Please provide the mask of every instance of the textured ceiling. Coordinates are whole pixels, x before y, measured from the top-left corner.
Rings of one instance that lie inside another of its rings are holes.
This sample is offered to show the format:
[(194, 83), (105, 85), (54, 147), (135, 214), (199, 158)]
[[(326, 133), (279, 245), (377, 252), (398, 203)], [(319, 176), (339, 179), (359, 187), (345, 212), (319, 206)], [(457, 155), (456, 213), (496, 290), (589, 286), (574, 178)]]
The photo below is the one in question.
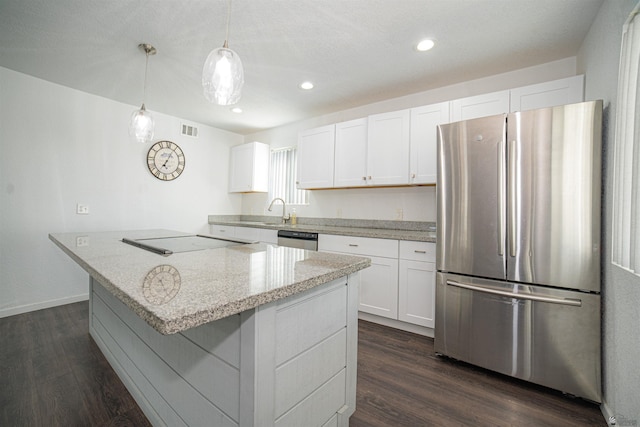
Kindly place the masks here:
[[(156, 46), (158, 55), (150, 57), (146, 103), (148, 109), (244, 134), (339, 110), (576, 55), (579, 47), (604, 0), (233, 0), (229, 44), (240, 56), (245, 70), (245, 85), (239, 105), (245, 113), (231, 113), (230, 108), (209, 104), (203, 96), (200, 82), (202, 67), (209, 52), (224, 43), (227, 0), (0, 0), (0, 66), (70, 87), (133, 105), (141, 104), (145, 56), (136, 46), (143, 42)], [(437, 40), (434, 50), (420, 54), (414, 50), (415, 43), (426, 36)], [(314, 81), (316, 89), (306, 92), (296, 86), (304, 80)]]

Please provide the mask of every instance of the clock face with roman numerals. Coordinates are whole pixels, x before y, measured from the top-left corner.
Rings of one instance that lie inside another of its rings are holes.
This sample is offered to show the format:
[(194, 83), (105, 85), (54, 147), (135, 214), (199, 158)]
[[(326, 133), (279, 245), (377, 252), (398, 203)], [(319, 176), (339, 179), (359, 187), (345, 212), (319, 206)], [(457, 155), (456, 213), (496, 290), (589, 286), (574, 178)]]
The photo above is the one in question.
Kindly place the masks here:
[(185, 165), (185, 157), (183, 151), (174, 143), (170, 141), (157, 141), (150, 149), (147, 156), (147, 162), (150, 172), (157, 178), (163, 181), (170, 181), (176, 179), (183, 172)]

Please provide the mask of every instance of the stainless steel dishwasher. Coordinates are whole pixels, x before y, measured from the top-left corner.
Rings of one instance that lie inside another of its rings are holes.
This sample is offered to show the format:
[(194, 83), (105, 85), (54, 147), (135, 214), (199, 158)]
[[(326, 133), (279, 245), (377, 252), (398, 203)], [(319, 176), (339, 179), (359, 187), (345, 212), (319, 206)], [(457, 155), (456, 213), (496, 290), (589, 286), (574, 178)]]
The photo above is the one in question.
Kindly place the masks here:
[(309, 250), (317, 251), (318, 245), (318, 233), (298, 231), (288, 230), (278, 230), (278, 245)]

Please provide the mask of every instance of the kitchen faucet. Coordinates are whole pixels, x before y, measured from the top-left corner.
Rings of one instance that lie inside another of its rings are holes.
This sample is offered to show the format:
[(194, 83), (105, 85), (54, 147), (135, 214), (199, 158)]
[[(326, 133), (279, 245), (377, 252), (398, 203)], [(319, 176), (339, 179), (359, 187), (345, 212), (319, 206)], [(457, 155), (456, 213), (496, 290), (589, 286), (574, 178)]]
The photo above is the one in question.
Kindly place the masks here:
[(283, 206), (282, 220), (282, 224), (284, 224), (290, 219), (290, 215), (285, 216), (286, 210), (286, 206), (285, 201), (281, 198), (274, 198), (271, 202), (267, 210), (272, 212), (272, 208), (275, 201), (279, 200), (282, 202)]

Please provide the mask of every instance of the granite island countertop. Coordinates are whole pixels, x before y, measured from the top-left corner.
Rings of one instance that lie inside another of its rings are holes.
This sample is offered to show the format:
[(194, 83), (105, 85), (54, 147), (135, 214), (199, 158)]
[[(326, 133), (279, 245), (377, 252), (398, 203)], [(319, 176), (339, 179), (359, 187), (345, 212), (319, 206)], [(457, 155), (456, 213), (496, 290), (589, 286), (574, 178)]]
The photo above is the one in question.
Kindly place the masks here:
[(435, 223), (429, 222), (410, 222), (367, 220), (351, 220), (311, 219), (303, 218), (299, 219), (299, 223), (295, 225), (278, 223), (276, 218), (270, 217), (258, 217), (231, 215), (210, 215), (208, 219), (209, 224), (232, 226), (238, 226), (282, 230), (296, 230), (326, 234), (375, 238), (428, 242), (436, 243)]
[(368, 258), (317, 252), (262, 243), (249, 244), (179, 253), (164, 256), (123, 243), (121, 239), (125, 237), (136, 239), (154, 237), (186, 236), (191, 234), (165, 230), (137, 230), (110, 232), (49, 234), (50, 239), (75, 261), (97, 281), (161, 334), (172, 334), (251, 309), (304, 291), (368, 267), (371, 263)]

